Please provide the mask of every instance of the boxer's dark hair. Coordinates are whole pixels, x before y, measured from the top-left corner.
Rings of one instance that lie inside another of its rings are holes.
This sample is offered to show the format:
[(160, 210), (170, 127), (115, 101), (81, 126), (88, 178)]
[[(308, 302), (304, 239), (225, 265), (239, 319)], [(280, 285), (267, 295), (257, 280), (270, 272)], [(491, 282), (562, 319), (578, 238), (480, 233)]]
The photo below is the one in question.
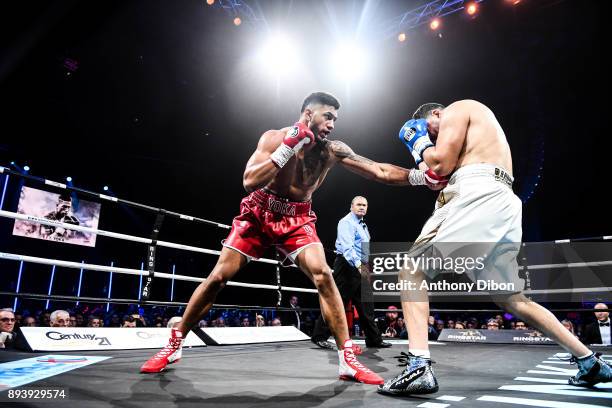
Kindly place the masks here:
[(302, 105), (301, 112), (304, 112), (307, 106), (311, 104), (318, 104), (330, 106), (334, 107), (336, 109), (340, 109), (340, 104), (337, 98), (331, 94), (324, 92), (314, 92), (305, 98)]
[(413, 117), (413, 119), (426, 119), (434, 109), (445, 109), (444, 105), (437, 103), (426, 103), (422, 105), (414, 112)]

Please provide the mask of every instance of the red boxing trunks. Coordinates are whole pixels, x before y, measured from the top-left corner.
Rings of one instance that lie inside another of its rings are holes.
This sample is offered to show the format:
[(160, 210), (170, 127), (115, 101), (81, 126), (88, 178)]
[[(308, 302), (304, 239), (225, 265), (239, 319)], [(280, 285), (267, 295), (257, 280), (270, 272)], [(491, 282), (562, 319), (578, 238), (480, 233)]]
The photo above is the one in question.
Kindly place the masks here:
[(241, 201), (240, 208), (240, 215), (234, 218), (231, 230), (223, 245), (239, 252), (246, 256), (248, 260), (262, 257), (266, 249), (272, 246), (276, 247), (282, 255), (294, 262), (298, 254), (307, 246), (321, 243), (315, 229), (316, 215), (311, 209), (311, 201), (305, 202), (293, 202), (260, 189), (250, 194)]

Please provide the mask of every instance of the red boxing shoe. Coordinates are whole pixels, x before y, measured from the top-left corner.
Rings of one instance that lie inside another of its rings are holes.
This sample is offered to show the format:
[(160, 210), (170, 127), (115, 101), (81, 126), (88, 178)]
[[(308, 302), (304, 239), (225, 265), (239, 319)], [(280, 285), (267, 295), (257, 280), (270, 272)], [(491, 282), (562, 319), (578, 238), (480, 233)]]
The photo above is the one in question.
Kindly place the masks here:
[(361, 364), (357, 359), (354, 352), (352, 340), (349, 339), (344, 342), (344, 349), (338, 351), (339, 357), (339, 378), (343, 380), (354, 380), (362, 383), (369, 384), (379, 385), (384, 383), (384, 379)]
[(171, 331), (171, 336), (167, 345), (146, 362), (140, 369), (140, 373), (158, 373), (164, 370), (166, 366), (179, 361), (182, 355), (182, 345), (184, 341), (182, 333), (174, 327)]

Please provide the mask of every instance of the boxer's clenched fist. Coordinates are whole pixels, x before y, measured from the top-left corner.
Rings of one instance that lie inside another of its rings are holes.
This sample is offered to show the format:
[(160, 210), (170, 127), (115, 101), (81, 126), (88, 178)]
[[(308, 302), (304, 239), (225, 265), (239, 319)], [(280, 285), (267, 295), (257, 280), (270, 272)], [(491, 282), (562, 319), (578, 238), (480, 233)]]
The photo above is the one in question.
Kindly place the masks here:
[(296, 122), (295, 124), (286, 134), (281, 145), (271, 154), (270, 158), (280, 169), (298, 152), (302, 149), (304, 145), (308, 144), (314, 141), (314, 134), (306, 125), (300, 122)]

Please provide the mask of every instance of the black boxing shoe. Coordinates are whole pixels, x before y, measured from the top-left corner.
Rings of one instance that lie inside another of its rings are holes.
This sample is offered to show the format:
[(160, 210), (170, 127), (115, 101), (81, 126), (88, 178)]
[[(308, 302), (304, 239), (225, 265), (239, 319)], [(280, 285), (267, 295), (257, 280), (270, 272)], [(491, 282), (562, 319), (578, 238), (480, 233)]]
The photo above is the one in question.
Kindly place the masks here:
[(388, 348), (392, 347), (392, 344), (391, 343), (380, 340), (380, 341), (371, 343), (366, 341), (366, 347), (371, 348)]
[(333, 350), (337, 350), (336, 346), (332, 343), (326, 340), (319, 340), (318, 341), (314, 341), (312, 342), (322, 349)]
[(577, 364), (579, 371), (575, 376), (569, 378), (568, 384), (576, 386), (587, 387), (591, 387), (600, 382), (612, 382), (612, 367), (610, 363), (600, 357), (602, 353), (595, 353), (583, 358), (578, 358), (573, 356), (570, 360), (571, 364)]
[(427, 359), (402, 352), (398, 357), (400, 362), (400, 366), (406, 365), (406, 369), (398, 375), (392, 379), (388, 380), (382, 385), (378, 387), (377, 391), (382, 394), (405, 396), (420, 394), (428, 394), (437, 392), (439, 388), (438, 383), (432, 368), (432, 363), (431, 359)]

